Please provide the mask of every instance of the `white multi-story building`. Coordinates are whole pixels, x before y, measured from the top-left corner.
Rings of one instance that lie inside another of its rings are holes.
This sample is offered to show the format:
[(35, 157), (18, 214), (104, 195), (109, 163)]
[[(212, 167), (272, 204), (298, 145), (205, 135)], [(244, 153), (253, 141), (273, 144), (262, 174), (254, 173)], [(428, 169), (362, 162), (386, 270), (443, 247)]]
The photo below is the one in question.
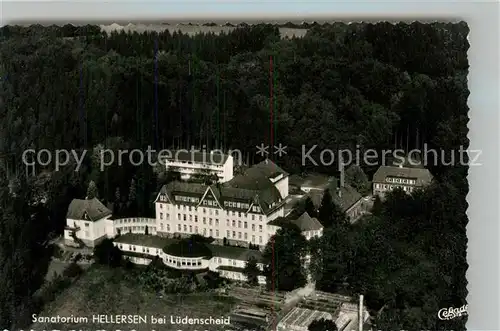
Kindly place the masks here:
[(268, 231), (268, 222), (284, 215), (284, 202), (288, 192), (288, 174), (271, 161), (264, 161), (247, 170), (245, 174), (236, 177), (224, 184), (217, 184), (209, 186), (197, 183), (173, 182), (166, 185), (161, 189), (156, 202), (156, 219), (158, 220), (157, 231), (159, 235), (179, 234), (184, 235), (198, 234), (207, 237), (211, 237), (220, 241), (227, 240), (230, 244), (244, 245), (249, 243), (264, 246), (273, 234)]
[(227, 182), (233, 178), (233, 156), (224, 154), (216, 151), (208, 152), (203, 152), (192, 150), (178, 150), (163, 158), (162, 160), (165, 164), (167, 171), (171, 171), (178, 172), (181, 176), (182, 179), (187, 179), (195, 175), (207, 175), (209, 174), (216, 175), (221, 183)]
[(412, 167), (405, 167), (402, 165), (397, 166), (381, 166), (373, 176), (373, 196), (377, 195), (383, 198), (386, 192), (390, 191), (396, 188), (400, 188), (407, 193), (411, 193), (414, 189), (421, 188), (431, 183), (433, 177), (428, 169)]
[(110, 218), (113, 213), (96, 198), (87, 200), (75, 199), (70, 203), (67, 214), (67, 220), (66, 227), (64, 231), (64, 240), (66, 245), (71, 246), (82, 246), (93, 247), (105, 238), (113, 236), (115, 231), (113, 222)]
[[(114, 242), (134, 263), (147, 264), (156, 256), (160, 257), (166, 265), (180, 269), (217, 271), (224, 277), (239, 280), (246, 280), (242, 272), (249, 257), (255, 257), (258, 262), (258, 266), (262, 271), (261, 254), (259, 250), (245, 248), (251, 244), (263, 248), (280, 226), (285, 226), (286, 222), (296, 224), (307, 239), (322, 235), (323, 228), (319, 222), (305, 213), (296, 219), (284, 218), (285, 199), (288, 195), (288, 174), (271, 161), (266, 160), (248, 169), (245, 173), (225, 183), (207, 185), (191, 182), (172, 182), (162, 187), (155, 202), (156, 218), (135, 217), (113, 219), (109, 210), (96, 199), (88, 200), (73, 200), (68, 211), (67, 224), (65, 238), (68, 245), (80, 243), (91, 247), (104, 238), (115, 238)], [(211, 244), (189, 243), (198, 247), (186, 246), (189, 240), (173, 239), (180, 236), (186, 238), (195, 234), (214, 239)], [(261, 275), (258, 282), (266, 281)]]

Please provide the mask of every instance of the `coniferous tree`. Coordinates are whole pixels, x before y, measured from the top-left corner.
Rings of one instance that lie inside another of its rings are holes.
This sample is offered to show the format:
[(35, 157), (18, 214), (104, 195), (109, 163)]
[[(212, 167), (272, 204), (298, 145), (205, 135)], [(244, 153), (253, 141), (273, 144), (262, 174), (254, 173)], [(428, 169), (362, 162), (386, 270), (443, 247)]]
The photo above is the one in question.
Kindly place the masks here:
[(263, 253), (264, 269), (268, 288), (275, 290), (289, 291), (302, 286), (306, 284), (306, 270), (304, 269), (305, 255), (307, 252), (307, 241), (300, 231), (296, 226), (290, 226), (288, 227), (279, 229), (275, 235), (270, 239), (265, 248)]
[(328, 227), (332, 226), (333, 222), (333, 215), (334, 211), (336, 208), (334, 203), (329, 189), (326, 189), (323, 194), (323, 195), (320, 206), (318, 210), (318, 218), (324, 227)]
[(382, 202), (379, 195), (376, 195), (374, 198), (373, 207), (372, 205), (372, 210), (371, 212), (375, 215), (380, 215), (382, 211)]
[(258, 285), (258, 277), (261, 273), (257, 265), (257, 261), (254, 257), (250, 257), (247, 261), (245, 267), (243, 271), (243, 273), (247, 278), (247, 282), (251, 285)]
[(134, 209), (137, 205), (137, 186), (135, 178), (132, 178), (129, 190), (129, 192), (127, 204), (129, 211)]
[(312, 217), (316, 217), (317, 216), (316, 209), (312, 200), (310, 197), (311, 196), (308, 196), (305, 201), (305, 207), (304, 207), (306, 212)]
[(98, 198), (98, 190), (96, 184), (93, 180), (91, 180), (88, 186), (86, 199), (89, 199)]

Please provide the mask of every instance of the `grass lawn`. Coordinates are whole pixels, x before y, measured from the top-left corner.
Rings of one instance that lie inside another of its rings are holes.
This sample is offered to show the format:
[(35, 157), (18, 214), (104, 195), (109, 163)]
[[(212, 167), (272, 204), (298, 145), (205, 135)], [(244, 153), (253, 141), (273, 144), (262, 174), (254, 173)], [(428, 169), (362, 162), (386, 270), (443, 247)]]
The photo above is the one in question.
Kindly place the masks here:
[[(228, 328), (221, 325), (211, 325), (207, 326), (195, 325), (185, 325), (178, 327), (170, 324), (160, 325), (149, 324), (150, 316), (165, 317), (170, 321), (170, 315), (195, 318), (220, 317), (228, 317), (231, 309), (237, 302), (229, 298), (217, 297), (212, 293), (204, 293), (185, 295), (173, 295), (160, 298), (154, 293), (148, 293), (136, 285), (124, 279), (125, 269), (109, 269), (105, 267), (93, 265), (78, 281), (60, 295), (39, 314), (40, 317), (68, 317), (72, 315), (76, 317), (89, 317), (89, 323), (62, 324), (58, 323), (35, 323), (30, 328), (36, 330), (50, 329), (73, 330), (132, 330), (140, 331), (179, 330), (187, 331), (200, 330), (220, 330)], [(132, 314), (147, 315), (148, 324), (92, 324), (92, 315), (111, 315)]]

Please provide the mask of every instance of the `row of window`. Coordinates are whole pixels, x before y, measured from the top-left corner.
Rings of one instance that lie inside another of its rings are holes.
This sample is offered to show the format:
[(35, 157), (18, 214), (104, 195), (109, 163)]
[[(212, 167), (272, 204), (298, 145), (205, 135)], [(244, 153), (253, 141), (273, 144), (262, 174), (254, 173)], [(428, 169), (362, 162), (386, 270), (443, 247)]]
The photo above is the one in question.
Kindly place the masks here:
[[(231, 215), (230, 214), (228, 210), (227, 212), (227, 216), (231, 216), (236, 217), (236, 215), (240, 218), (245, 217), (243, 218), (248, 218), (249, 216), (248, 214), (239, 212), (237, 213), (233, 211)], [(187, 219), (186, 214), (183, 214), (182, 219), (181, 217), (181, 213), (177, 213), (177, 219), (186, 221)], [(189, 220), (192, 221), (194, 216), (194, 221), (197, 222), (198, 218), (198, 216), (196, 215), (189, 215)], [(255, 220), (256, 219), (256, 215), (252, 214), (251, 216), (251, 220)], [(263, 221), (263, 216), (259, 214), (259, 221)], [(219, 217), (219, 213), (216, 209), (214, 215)], [(170, 217), (169, 213), (165, 214), (167, 220), (171, 219), (168, 217)], [(185, 211), (191, 212), (193, 211), (190, 206), (188, 210), (182, 210)], [(163, 219), (163, 212), (161, 212), (160, 215), (160, 219)], [(211, 209), (208, 216), (212, 216), (212, 210)], [(203, 213), (206, 214), (206, 211), (204, 207), (203, 209)], [(202, 218), (205, 219), (205, 217)]]
[(118, 219), (117, 222), (118, 224), (135, 223), (140, 223), (153, 224), (155, 223), (155, 219), (149, 218), (130, 218), (126, 219)]
[(387, 177), (386, 180), (386, 182), (399, 183), (404, 184), (408, 184), (412, 185), (416, 184), (416, 180), (400, 178), (395, 178)]
[[(193, 226), (191, 225), (188, 226), (184, 224), (185, 225), (177, 224), (177, 232), (188, 233), (203, 234), (201, 235), (206, 236), (217, 238), (221, 238), (219, 230), (208, 229), (208, 230), (204, 227), (200, 233), (198, 226), (194, 226), (194, 232), (193, 230)], [(230, 239), (247, 240), (249, 239), (249, 235), (245, 232), (239, 232), (227, 230), (226, 233), (226, 238)], [(251, 243), (256, 243), (256, 236), (252, 235)], [(262, 236), (259, 236), (259, 244), (262, 244), (263, 242)], [(170, 232), (170, 226), (171, 225), (167, 224), (167, 232)], [(160, 224), (160, 229), (163, 230), (163, 224)]]
[(318, 236), (320, 236), (321, 232), (318, 230), (314, 230), (316, 231), (310, 231), (306, 232), (306, 239), (308, 239), (308, 240), (313, 237)]
[[(131, 232), (140, 231), (144, 232), (146, 226), (122, 226), (124, 227), (119, 227), (117, 228), (123, 232), (126, 232), (133, 231)], [(148, 227), (148, 231), (149, 230), (152, 232), (156, 231), (156, 227)]]
[(177, 201), (180, 201), (192, 203), (197, 203), (199, 202), (199, 198), (183, 196), (176, 196), (173, 198)]
[[(231, 201), (224, 201), (224, 206), (226, 207), (243, 209), (247, 210), (250, 208), (250, 204), (246, 203), (235, 202)], [(258, 212), (259, 208), (258, 206), (253, 206), (252, 209), (252, 211), (254, 211)]]
[[(239, 221), (231, 220), (226, 220), (226, 227), (236, 227), (241, 228), (248, 229), (248, 221)], [(198, 215), (189, 215), (183, 214), (182, 217), (179, 213), (177, 219), (180, 221), (186, 221), (189, 219), (190, 222), (194, 221), (196, 224), (198, 221)], [(209, 218), (208, 221), (208, 225), (211, 226), (216, 225), (214, 226), (219, 226), (219, 219), (215, 219)], [(207, 218), (203, 216), (202, 221), (203, 225), (207, 225)], [(165, 220), (170, 220), (170, 214), (166, 213), (165, 216)], [(256, 231), (256, 225), (251, 223), (252, 231)], [(263, 226), (259, 224), (259, 232), (262, 232)], [(160, 220), (163, 220), (163, 213), (160, 213)], [(262, 217), (259, 218), (262, 220)]]
[[(211, 163), (205, 163), (189, 161), (167, 161), (170, 166), (170, 167), (174, 167), (171, 165), (180, 164), (187, 165), (185, 164), (194, 165), (200, 165), (207, 168), (222, 168), (223, 166), (223, 165)], [(184, 169), (181, 167), (179, 167), (179, 169)]]
[(239, 272), (234, 272), (222, 270), (221, 272), (221, 276), (225, 278), (237, 279), (242, 280), (246, 280), (246, 276)]
[(183, 266), (201, 266), (202, 264), (201, 260), (189, 260), (172, 257), (169, 257), (165, 259), (167, 264), (174, 265), (178, 267)]
[[(246, 210), (247, 212), (250, 206), (251, 205), (243, 203), (227, 201), (223, 202), (225, 207), (238, 208), (244, 209), (244, 214), (247, 215)], [(175, 200), (193, 203), (198, 203), (200, 199), (196, 198), (190, 197), (175, 196)], [(219, 204), (213, 200), (203, 200), (202, 205), (218, 208)], [(197, 210), (198, 207), (192, 206), (180, 205), (179, 209), (183, 211), (188, 211)], [(259, 213), (263, 210), (258, 206), (252, 206), (251, 212)], [(211, 216), (213, 212), (216, 215), (219, 215), (219, 210), (215, 208), (214, 212), (211, 208), (208, 208), (208, 212)], [(202, 213), (207, 213), (206, 207), (202, 209)], [(169, 204), (165, 204), (165, 209), (169, 210)], [(160, 203), (160, 209), (163, 209), (164, 207), (162, 203)], [(228, 216), (231, 212), (227, 209), (226, 213)], [(236, 212), (232, 210), (232, 215), (234, 216)], [(242, 212), (238, 212), (241, 218)], [(160, 198), (160, 201), (164, 201), (164, 200)]]
[(220, 205), (215, 201), (213, 200), (209, 200), (205, 199), (204, 201), (203, 199), (202, 205), (217, 207)]
[[(215, 257), (214, 259), (215, 263), (219, 264), (220, 265), (224, 264), (221, 262), (223, 262), (221, 257)], [(232, 264), (232, 266), (236, 266), (237, 265), (236, 260), (228, 259), (226, 260), (228, 260), (228, 264)]]
[[(142, 247), (142, 253), (149, 254), (154, 254), (158, 255), (162, 252), (161, 251), (160, 249), (154, 249), (152, 248), (150, 249), (146, 247)], [(130, 251), (136, 252), (137, 250), (135, 245), (128, 245), (118, 244), (118, 246), (121, 250)]]
[[(235, 220), (229, 221), (231, 220), (226, 220), (226, 226), (229, 227), (236, 227), (236, 223), (238, 228), (242, 228), (242, 224), (243, 226), (243, 228), (246, 229), (248, 228), (248, 223), (247, 221), (241, 222), (243, 221), (237, 221), (237, 224)], [(256, 231), (256, 224), (251, 224), (252, 231)], [(259, 232), (262, 232), (263, 230), (263, 226), (258, 224)]]
[(375, 184), (375, 188), (377, 189), (381, 189), (385, 190), (389, 189), (390, 190), (394, 189), (398, 187), (403, 189), (403, 190), (407, 192), (411, 192), (413, 191), (413, 187), (404, 186), (398, 185), (393, 185), (379, 184)]

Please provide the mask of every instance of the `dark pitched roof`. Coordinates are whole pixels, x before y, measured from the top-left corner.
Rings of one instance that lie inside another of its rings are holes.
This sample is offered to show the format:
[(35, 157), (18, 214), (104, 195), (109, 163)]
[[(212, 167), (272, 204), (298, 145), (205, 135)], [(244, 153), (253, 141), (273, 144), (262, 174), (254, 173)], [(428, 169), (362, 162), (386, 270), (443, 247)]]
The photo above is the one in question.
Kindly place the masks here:
[(386, 183), (386, 178), (391, 177), (414, 179), (417, 181), (416, 186), (424, 186), (431, 183), (433, 177), (429, 170), (424, 168), (415, 168), (392, 166), (381, 166), (376, 172), (373, 177), (373, 182), (382, 183)]
[(68, 210), (67, 214), (67, 218), (80, 220), (84, 218), (85, 212), (88, 216), (88, 221), (96, 221), (105, 217), (113, 213), (97, 199), (93, 198), (88, 200), (78, 199), (73, 199), (70, 204)]
[(175, 193), (180, 193), (198, 197), (201, 198), (205, 193), (208, 187), (206, 185), (198, 183), (194, 183), (177, 181), (173, 181), (163, 186), (160, 190), (159, 194), (166, 194), (170, 200), (170, 201), (175, 202), (174, 197)]
[(226, 184), (232, 187), (241, 188), (252, 190), (261, 190), (274, 185), (270, 179), (276, 177), (281, 174), (286, 178), (289, 174), (282, 169), (273, 162), (269, 160), (265, 160), (253, 166), (246, 170), (244, 174), (235, 177)]
[(283, 174), (284, 176), (288, 176), (289, 174), (281, 168), (275, 163), (270, 160), (267, 159), (253, 166), (246, 171), (246, 175), (251, 176), (256, 176), (275, 177), (280, 174)]
[[(328, 186), (332, 199), (340, 208), (344, 213), (357, 202), (362, 199), (362, 195), (358, 191), (348, 184), (344, 182), (344, 186), (340, 187), (338, 185), (338, 179), (333, 179)], [(315, 206), (319, 208), (323, 195), (324, 191), (316, 191), (314, 192), (310, 192), (309, 195)], [(340, 196), (338, 195), (340, 190)]]
[(340, 197), (338, 194), (338, 190), (332, 191), (332, 196), (335, 203), (340, 207), (342, 211), (346, 211), (362, 198), (362, 195), (358, 191), (348, 184), (345, 184), (343, 187), (339, 188), (340, 192)]
[(268, 224), (280, 227), (285, 227), (290, 224), (296, 225), (301, 231), (301, 232), (306, 231), (313, 231), (322, 229), (323, 227), (319, 221), (315, 218), (312, 218), (307, 212), (303, 212), (299, 217), (280, 217), (268, 222)]
[(296, 225), (303, 231), (319, 230), (323, 227), (319, 221), (315, 218), (311, 217), (307, 212), (304, 212), (300, 217), (292, 221), (295, 225)]
[(205, 152), (185, 150), (178, 150), (170, 152), (171, 155), (166, 155), (164, 159), (173, 160), (198, 163), (211, 164), (216, 164), (223, 165), (228, 159), (229, 155), (223, 154), (217, 151), (209, 152)]
[[(270, 161), (266, 162), (264, 161), (248, 169), (244, 175), (236, 176), (230, 181), (223, 184), (215, 184), (210, 186), (211, 191), (222, 206), (224, 200), (238, 200), (259, 205), (265, 214), (278, 207), (283, 201), (280, 193), (270, 179), (280, 174), (288, 176), (286, 172)], [(163, 186), (160, 191), (160, 194), (167, 194), (171, 202), (175, 201), (173, 196), (175, 192), (202, 197), (208, 188), (205, 184), (175, 181)]]
[(235, 177), (231, 180), (220, 187), (222, 196), (228, 198), (240, 198), (250, 200), (254, 200), (255, 203), (259, 204), (263, 211), (266, 213), (274, 208), (273, 204), (279, 203), (282, 198), (275, 184), (270, 180), (280, 175), (286, 178), (289, 174), (282, 169), (273, 162), (269, 160), (266, 160), (258, 164), (257, 164), (246, 170), (244, 174)]

